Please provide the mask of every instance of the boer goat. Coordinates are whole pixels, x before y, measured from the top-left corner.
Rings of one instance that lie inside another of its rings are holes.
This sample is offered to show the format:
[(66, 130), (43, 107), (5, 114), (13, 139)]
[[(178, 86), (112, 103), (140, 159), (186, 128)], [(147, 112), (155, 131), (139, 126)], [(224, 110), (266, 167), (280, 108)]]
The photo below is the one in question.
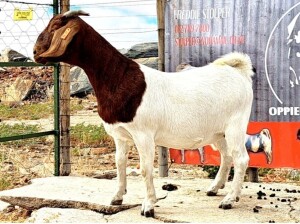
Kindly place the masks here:
[(116, 159), (118, 186), (117, 190), (111, 201), (111, 205), (120, 205), (126, 192), (126, 167), (128, 152), (131, 146), (135, 145), (139, 153), (141, 171), (146, 187), (146, 194), (142, 206), (141, 214), (150, 217), (154, 217), (154, 205), (157, 200), (153, 183), (153, 165), (156, 145), (175, 148), (198, 148), (208, 144), (215, 144), (221, 153), (221, 166), (216, 178), (208, 189), (207, 196), (216, 195), (218, 191), (224, 184), (233, 161), (235, 168), (235, 174), (230, 191), (222, 201), (219, 207), (225, 209), (232, 208), (233, 203), (239, 199), (245, 172), (249, 159), (244, 142), (246, 131), (251, 109), (253, 95), (251, 78), (253, 74), (251, 61), (248, 56), (240, 53), (231, 53), (206, 66), (179, 73), (164, 73), (139, 64), (125, 57), (89, 25), (78, 16), (89, 14), (80, 11), (71, 11), (53, 17), (45, 29), (39, 36), (34, 47), (34, 57), (36, 62), (44, 64), (48, 62), (64, 62), (78, 66), (84, 69), (94, 89), (98, 104), (98, 113), (103, 120), (105, 129), (114, 139), (116, 147)]

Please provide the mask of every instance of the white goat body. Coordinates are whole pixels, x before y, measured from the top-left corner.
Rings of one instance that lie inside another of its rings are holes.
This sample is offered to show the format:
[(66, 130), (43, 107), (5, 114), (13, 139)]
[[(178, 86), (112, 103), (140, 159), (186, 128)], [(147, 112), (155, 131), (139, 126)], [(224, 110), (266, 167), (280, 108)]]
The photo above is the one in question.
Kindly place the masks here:
[(238, 200), (249, 158), (246, 150), (244, 141), (253, 98), (251, 77), (253, 74), (251, 61), (248, 56), (240, 53), (230, 53), (206, 66), (184, 71), (180, 73), (164, 73), (135, 63), (122, 55), (98, 33), (78, 16), (89, 14), (81, 11), (75, 11), (54, 16), (38, 38), (34, 48), (34, 57), (37, 62), (42, 63), (61, 61), (82, 67), (87, 74), (95, 91), (98, 103), (98, 112), (104, 121), (104, 126), (107, 131), (114, 139), (116, 146), (116, 163), (118, 175), (118, 187), (111, 204), (116, 205), (121, 204), (126, 190), (126, 163), (130, 146), (135, 144), (140, 156), (141, 172), (146, 185), (146, 196), (142, 205), (142, 214), (146, 216), (154, 216), (154, 205), (156, 198), (152, 177), (155, 146), (159, 145), (174, 148), (198, 148), (208, 144), (214, 144), (221, 154), (221, 164), (218, 174), (208, 190), (207, 195), (216, 195), (218, 190), (225, 184), (232, 162), (235, 166), (235, 173), (230, 191), (222, 201), (220, 207), (224, 209), (231, 208), (234, 201)]
[[(147, 87), (141, 104), (133, 121), (129, 123), (106, 124), (105, 127), (111, 135), (129, 141), (133, 139), (127, 136), (139, 135), (140, 131), (146, 132), (152, 136), (156, 146), (157, 145), (173, 148), (196, 148), (213, 143), (224, 137), (225, 131), (228, 126), (232, 126), (231, 122), (235, 122), (239, 120), (238, 125), (243, 121), (243, 126), (247, 126), (248, 121), (251, 108), (252, 96), (251, 82), (249, 82), (249, 77), (242, 74), (242, 70), (237, 69), (227, 65), (221, 65), (212, 63), (206, 66), (197, 68), (179, 73), (166, 73), (155, 70), (142, 65), (140, 67), (145, 76)], [(115, 129), (123, 128), (121, 133), (116, 133)]]
[(140, 155), (142, 175), (144, 176), (147, 188), (147, 193), (142, 208), (142, 214), (153, 216), (154, 212), (153, 208), (156, 200), (152, 177), (154, 149), (157, 145), (179, 149), (184, 148), (197, 148), (213, 143), (220, 151), (222, 160), (220, 169), (216, 178), (208, 190), (208, 195), (215, 195), (220, 188), (225, 185), (232, 161), (234, 161), (236, 173), (231, 190), (219, 206), (225, 209), (231, 208), (234, 201), (238, 200), (246, 168), (249, 160), (244, 141), (251, 109), (253, 94), (251, 76), (253, 75), (251, 62), (248, 56), (238, 53), (232, 53), (206, 66), (189, 70), (179, 73), (165, 73), (140, 65), (140, 68), (144, 74), (147, 85), (142, 101), (132, 122), (128, 123), (104, 124), (105, 128), (109, 134), (113, 136), (117, 145), (116, 161), (119, 172), (119, 188), (111, 204), (119, 204), (126, 191), (126, 175), (125, 171), (126, 163), (126, 155), (129, 145), (136, 145)]

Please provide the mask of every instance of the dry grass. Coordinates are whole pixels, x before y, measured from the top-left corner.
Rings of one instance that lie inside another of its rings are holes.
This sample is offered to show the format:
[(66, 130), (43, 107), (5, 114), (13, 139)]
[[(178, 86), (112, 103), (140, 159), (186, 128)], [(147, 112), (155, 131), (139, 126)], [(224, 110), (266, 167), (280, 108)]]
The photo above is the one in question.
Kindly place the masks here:
[(8, 211), (0, 212), (0, 222), (11, 223), (21, 223), (25, 222), (28, 217), (30, 217), (31, 212), (25, 209), (19, 208), (14, 208), (12, 207), (7, 210)]
[[(15, 102), (6, 104), (2, 103), (0, 105), (0, 119), (3, 120), (15, 119), (18, 118), (18, 120), (35, 120), (43, 118), (47, 118), (50, 116), (54, 117), (53, 116), (54, 110), (54, 104), (53, 100), (50, 100), (45, 102), (33, 103), (27, 102), (17, 103)], [(84, 101), (76, 98), (71, 98), (70, 107), (71, 105), (71, 112), (74, 113), (77, 111), (83, 110), (86, 105), (88, 101)]]

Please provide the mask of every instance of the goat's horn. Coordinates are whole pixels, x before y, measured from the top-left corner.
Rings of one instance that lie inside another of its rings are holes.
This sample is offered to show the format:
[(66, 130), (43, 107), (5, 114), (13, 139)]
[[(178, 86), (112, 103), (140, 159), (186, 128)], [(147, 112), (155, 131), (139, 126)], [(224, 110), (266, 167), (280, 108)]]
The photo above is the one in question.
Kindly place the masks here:
[(63, 14), (63, 16), (67, 18), (79, 16), (83, 15), (84, 16), (89, 16), (89, 13), (87, 13), (81, 10), (78, 10), (74, 11), (68, 11)]

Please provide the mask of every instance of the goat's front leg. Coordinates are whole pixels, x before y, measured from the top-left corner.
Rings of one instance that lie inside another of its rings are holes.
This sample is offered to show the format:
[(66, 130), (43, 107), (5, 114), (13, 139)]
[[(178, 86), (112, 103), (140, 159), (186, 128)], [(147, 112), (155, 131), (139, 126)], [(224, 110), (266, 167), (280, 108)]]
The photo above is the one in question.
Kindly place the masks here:
[(129, 145), (124, 141), (118, 140), (120, 139), (115, 139), (116, 149), (116, 158), (115, 156), (117, 171), (118, 188), (111, 202), (111, 205), (121, 205), (123, 201), (123, 197), (126, 193), (126, 187), (127, 183), (126, 176), (126, 169), (128, 154), (129, 149)]
[(142, 204), (141, 215), (143, 215), (147, 217), (154, 217), (154, 205), (157, 201), (153, 182), (153, 167), (155, 151), (155, 145), (153, 139), (154, 138), (139, 135), (138, 139), (134, 139), (139, 153), (140, 159), (141, 174), (142, 174), (146, 187), (146, 195), (144, 200)]

